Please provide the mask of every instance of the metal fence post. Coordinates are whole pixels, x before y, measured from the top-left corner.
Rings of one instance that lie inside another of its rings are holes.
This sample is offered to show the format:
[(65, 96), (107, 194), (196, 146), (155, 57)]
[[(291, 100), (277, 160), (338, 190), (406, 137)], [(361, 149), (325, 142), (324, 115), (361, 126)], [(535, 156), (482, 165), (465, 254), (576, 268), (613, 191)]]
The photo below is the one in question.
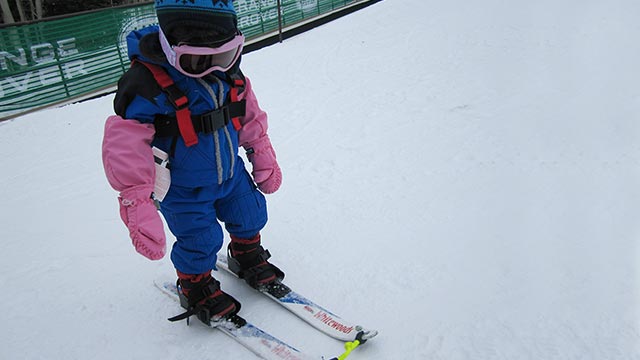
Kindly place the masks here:
[(279, 36), (279, 42), (282, 43), (283, 41), (283, 36), (282, 19), (282, 15), (281, 0), (278, 0), (277, 3), (278, 18)]

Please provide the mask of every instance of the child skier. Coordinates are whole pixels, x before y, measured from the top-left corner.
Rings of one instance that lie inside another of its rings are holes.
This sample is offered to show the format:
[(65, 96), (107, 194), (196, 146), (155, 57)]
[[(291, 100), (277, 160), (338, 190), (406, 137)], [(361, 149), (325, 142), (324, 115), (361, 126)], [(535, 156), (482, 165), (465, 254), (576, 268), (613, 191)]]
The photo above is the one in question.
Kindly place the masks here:
[[(244, 37), (238, 29), (236, 13), (231, 0), (156, 0), (155, 7), (159, 25), (132, 32), (127, 39), (131, 68), (120, 78), (114, 102), (115, 115), (109, 117), (106, 122), (103, 143), (103, 162), (107, 178), (112, 187), (119, 192), (120, 216), (128, 228), (135, 250), (151, 260), (161, 259), (165, 253), (166, 243), (163, 225), (154, 203), (161, 198), (160, 210), (176, 240), (171, 251), (171, 259), (176, 270), (182, 299), (187, 303), (187, 312), (174, 319), (182, 319), (194, 314), (205, 323), (231, 317), (239, 311), (241, 303), (220, 290), (220, 283), (210, 276), (223, 242), (223, 233), (218, 221), (223, 222), (231, 238), (228, 250), (229, 260), (238, 269), (238, 275), (255, 288), (278, 282), (284, 277), (283, 272), (267, 261), (271, 254), (261, 246), (260, 231), (267, 223), (266, 201), (261, 191), (268, 194), (277, 191), (281, 183), (281, 172), (267, 132), (267, 115), (259, 106), (250, 82), (239, 69)], [(170, 171), (170, 184), (164, 197), (158, 187), (164, 171)], [(243, 146), (252, 165), (252, 174), (248, 173), (238, 152), (238, 146)]]

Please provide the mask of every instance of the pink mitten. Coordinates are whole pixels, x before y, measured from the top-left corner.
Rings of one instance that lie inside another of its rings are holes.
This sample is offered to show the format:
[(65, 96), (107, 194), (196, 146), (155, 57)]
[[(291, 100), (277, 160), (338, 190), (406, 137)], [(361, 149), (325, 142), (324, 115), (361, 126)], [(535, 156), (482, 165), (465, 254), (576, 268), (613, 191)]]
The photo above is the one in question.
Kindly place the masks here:
[(105, 173), (110, 184), (115, 190), (119, 191), (120, 215), (128, 229), (134, 246), (139, 253), (152, 260), (157, 260), (163, 257), (165, 253), (166, 242), (163, 225), (156, 208), (150, 197), (154, 190), (155, 174), (154, 156), (150, 144), (154, 137), (155, 132), (153, 124), (145, 124), (133, 119), (126, 119), (113, 115), (106, 120), (103, 144), (103, 162)]
[(129, 231), (132, 242), (137, 252), (151, 260), (159, 260), (165, 255), (166, 249), (166, 241), (163, 224), (161, 220), (156, 207), (151, 197), (154, 187), (153, 185), (142, 185), (129, 188), (121, 192), (119, 197), (120, 207), (120, 216), (127, 227)]
[(260, 190), (267, 194), (275, 193), (280, 187), (282, 180), (281, 170), (276, 160), (275, 152), (267, 134), (254, 141), (247, 144), (245, 148), (247, 152), (247, 156), (253, 167), (252, 175)]

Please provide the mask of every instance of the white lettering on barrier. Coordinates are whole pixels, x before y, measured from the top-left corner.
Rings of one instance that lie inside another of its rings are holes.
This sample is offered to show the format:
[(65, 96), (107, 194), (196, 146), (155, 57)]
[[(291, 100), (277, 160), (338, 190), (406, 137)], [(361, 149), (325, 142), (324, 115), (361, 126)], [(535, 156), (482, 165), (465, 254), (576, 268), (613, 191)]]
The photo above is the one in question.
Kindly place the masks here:
[[(55, 65), (41, 69), (28, 72), (21, 75), (3, 78), (0, 84), (0, 96), (4, 97), (6, 93), (22, 93), (40, 87), (59, 83), (66, 79), (70, 79), (79, 75), (83, 75), (88, 73), (85, 69), (85, 64), (83, 60), (75, 60), (59, 65)], [(38, 65), (54, 62), (56, 62), (56, 52), (59, 59), (80, 53), (76, 47), (76, 38), (69, 38), (56, 41), (54, 44), (50, 43), (43, 43), (34, 45), (28, 48), (28, 51), (23, 48), (17, 48), (15, 52), (0, 51), (0, 70), (6, 71), (9, 69), (8, 61), (23, 67), (29, 66), (29, 61), (33, 64)]]
[[(260, 25), (261, 23), (274, 20), (278, 18), (277, 4), (277, 0), (235, 0), (234, 5), (239, 15), (240, 14), (238, 21), (240, 27), (243, 28)], [(296, 6), (298, 10), (305, 12), (316, 11), (318, 7), (318, 0), (298, 0)], [(281, 10), (283, 14), (285, 10), (283, 7)]]
[(55, 51), (53, 46), (49, 43), (45, 43), (36, 45), (30, 47), (30, 52), (32, 60), (37, 64), (41, 64), (55, 61)]
[(66, 39), (56, 41), (57, 45), (58, 51), (58, 56), (62, 58), (63, 57), (74, 55), (79, 53), (75, 43), (76, 39), (74, 38), (70, 38)]
[(263, 22), (274, 20), (278, 18), (277, 0), (235, 0), (234, 5), (238, 14), (247, 14), (239, 16), (238, 21), (239, 27), (244, 28), (259, 25)]
[(278, 15), (277, 13), (277, 9), (274, 8), (263, 12), (243, 16), (238, 19), (239, 26), (242, 28), (259, 25), (264, 22), (273, 20), (277, 19)]
[(7, 59), (21, 66), (27, 66), (28, 62), (25, 50), (21, 48), (17, 49), (19, 55), (17, 56), (5, 51), (0, 51), (0, 70), (8, 70)]
[(47, 42), (33, 45), (28, 48), (16, 48), (14, 53), (7, 51), (0, 51), (0, 70), (5, 71), (9, 70), (9, 61), (21, 67), (29, 66), (29, 63), (36, 65), (52, 62), (56, 60), (56, 52), (58, 58), (61, 58), (77, 54), (79, 52), (76, 46), (76, 38), (66, 38), (68, 39), (57, 40), (54, 44)]
[(234, 6), (238, 14), (243, 14), (249, 12), (260, 12), (262, 8), (277, 7), (277, 0), (234, 0)]
[[(71, 79), (77, 76), (88, 74), (83, 60), (76, 60), (64, 64), (60, 67), (56, 65), (35, 71), (12, 77), (5, 77), (0, 85), (0, 96), (4, 96), (6, 92), (16, 92), (21, 93), (36, 88), (63, 82), (63, 76), (61, 76), (61, 69), (65, 79)], [(36, 81), (31, 80), (37, 78)]]
[(85, 75), (89, 73), (85, 70), (85, 65), (84, 60), (76, 60), (74, 61), (68, 62), (63, 65), (63, 69), (65, 77), (65, 78), (70, 79), (76, 76), (81, 75)]
[[(17, 90), (19, 92), (23, 92), (27, 90), (29, 86), (28, 85), (29, 81), (31, 77), (35, 72), (30, 72), (26, 74), (21, 78), (19, 76), (6, 78), (6, 79), (10, 86)], [(4, 90), (3, 93), (4, 95)]]
[(44, 86), (53, 84), (57, 83), (61, 81), (60, 70), (56, 65), (55, 67), (49, 67), (38, 71), (39, 79), (40, 81), (39, 86)]

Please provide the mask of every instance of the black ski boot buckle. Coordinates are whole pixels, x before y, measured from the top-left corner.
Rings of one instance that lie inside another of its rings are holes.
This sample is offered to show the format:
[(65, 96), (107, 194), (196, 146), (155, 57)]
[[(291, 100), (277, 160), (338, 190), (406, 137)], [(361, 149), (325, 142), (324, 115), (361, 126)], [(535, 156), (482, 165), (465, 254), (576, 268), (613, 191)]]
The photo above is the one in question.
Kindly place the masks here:
[(229, 269), (241, 279), (245, 280), (246, 283), (254, 289), (261, 290), (260, 288), (269, 284), (261, 284), (258, 279), (260, 274), (266, 271), (272, 271), (276, 278), (273, 282), (279, 282), (284, 279), (285, 274), (278, 267), (266, 261), (272, 256), (269, 251), (260, 247), (261, 252), (252, 259), (244, 264), (245, 270), (239, 260), (233, 257), (230, 246), (229, 247), (227, 253), (227, 261)]

